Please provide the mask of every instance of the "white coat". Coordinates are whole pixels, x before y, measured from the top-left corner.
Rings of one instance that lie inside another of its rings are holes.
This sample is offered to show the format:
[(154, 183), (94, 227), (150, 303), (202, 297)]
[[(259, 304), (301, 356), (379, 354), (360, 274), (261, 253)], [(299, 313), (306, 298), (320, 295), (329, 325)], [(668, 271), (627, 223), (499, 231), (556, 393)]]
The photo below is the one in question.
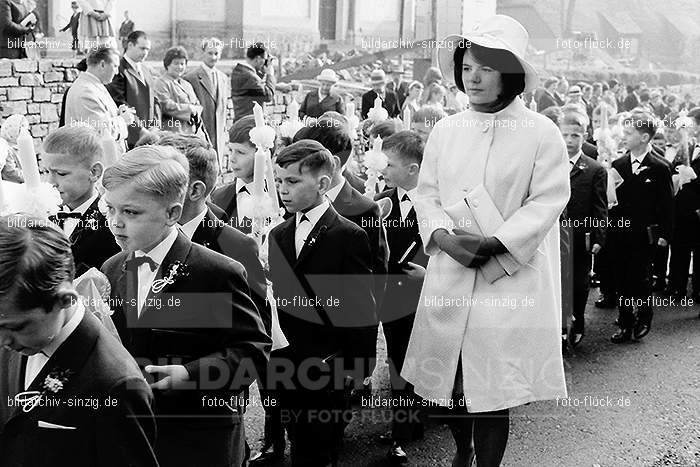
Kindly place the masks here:
[[(517, 98), (507, 107), (493, 115), (467, 110), (439, 121), (427, 141), (415, 201), (420, 233), (430, 258), (406, 358), (401, 374), (423, 398), (441, 405), (449, 405), (455, 381), (458, 359), (462, 354), (463, 386), (469, 412), (495, 411), (535, 401), (567, 396), (561, 351), (561, 293), (558, 219), (569, 198), (569, 165), (565, 144), (557, 128), (548, 118), (530, 110)], [(500, 272), (501, 278), (487, 279), (481, 269), (466, 268), (438, 249), (430, 236), (439, 227), (455, 228), (498, 238), (509, 251), (487, 264)], [(489, 232), (481, 232), (484, 223), (491, 224)], [(505, 219), (500, 228), (497, 217)]]

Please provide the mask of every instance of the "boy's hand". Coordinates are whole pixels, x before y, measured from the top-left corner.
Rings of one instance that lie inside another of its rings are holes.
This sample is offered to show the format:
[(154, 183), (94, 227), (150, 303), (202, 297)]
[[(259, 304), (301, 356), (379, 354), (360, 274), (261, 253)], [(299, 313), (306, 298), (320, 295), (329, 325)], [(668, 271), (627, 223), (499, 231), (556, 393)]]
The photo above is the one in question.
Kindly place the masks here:
[(417, 280), (421, 280), (425, 277), (426, 273), (426, 268), (420, 265), (410, 262), (406, 262), (403, 268), (404, 272), (409, 276)]

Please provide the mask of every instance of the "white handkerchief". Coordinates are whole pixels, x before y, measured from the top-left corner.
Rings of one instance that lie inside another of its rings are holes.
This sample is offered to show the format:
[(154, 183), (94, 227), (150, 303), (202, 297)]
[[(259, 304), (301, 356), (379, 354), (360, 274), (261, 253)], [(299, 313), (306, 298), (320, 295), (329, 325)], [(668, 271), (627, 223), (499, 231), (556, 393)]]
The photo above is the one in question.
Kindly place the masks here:
[(51, 429), (66, 430), (74, 430), (78, 429), (76, 427), (66, 426), (51, 423), (42, 421), (38, 421), (38, 427), (41, 428)]

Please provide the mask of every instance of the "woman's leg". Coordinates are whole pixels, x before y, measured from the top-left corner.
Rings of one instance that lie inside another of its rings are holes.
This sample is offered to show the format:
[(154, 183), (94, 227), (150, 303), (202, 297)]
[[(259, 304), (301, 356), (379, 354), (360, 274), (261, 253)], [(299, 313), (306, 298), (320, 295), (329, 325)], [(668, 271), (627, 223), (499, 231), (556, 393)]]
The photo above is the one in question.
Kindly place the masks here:
[(452, 463), (452, 467), (470, 467), (474, 456), (474, 446), (472, 441), (472, 437), (474, 424), (473, 418), (465, 411), (457, 416), (453, 413), (448, 423), (451, 432), (457, 448), (455, 456)]
[(473, 438), (478, 467), (499, 467), (506, 448), (509, 432), (509, 410), (505, 409), (500, 411), (480, 413), (474, 417)]

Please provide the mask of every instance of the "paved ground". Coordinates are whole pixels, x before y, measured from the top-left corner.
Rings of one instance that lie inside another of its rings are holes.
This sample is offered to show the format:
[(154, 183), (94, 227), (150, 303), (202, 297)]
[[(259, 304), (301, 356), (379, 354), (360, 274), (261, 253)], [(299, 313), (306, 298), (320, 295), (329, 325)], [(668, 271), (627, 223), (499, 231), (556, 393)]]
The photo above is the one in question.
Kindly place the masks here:
[[(615, 330), (616, 311), (595, 309), (592, 304), (598, 293), (593, 290), (587, 311), (587, 335), (575, 354), (564, 360), (570, 401), (535, 403), (512, 411), (510, 440), (503, 466), (584, 466), (617, 467), (700, 466), (700, 305), (656, 308), (652, 332), (643, 341), (622, 345), (610, 344), (609, 337)], [(385, 466), (386, 447), (375, 442), (376, 436), (389, 428), (388, 414), (378, 409), (364, 409), (362, 420), (357, 417), (348, 428), (341, 466)], [(450, 466), (455, 448), (447, 427), (430, 424), (424, 439), (407, 447), (412, 466)], [(248, 437), (255, 449), (262, 430), (262, 409), (253, 407), (247, 414)], [(388, 375), (385, 363), (375, 370), (374, 387), (382, 395), (387, 395)], [(383, 341), (378, 345), (383, 352)]]

